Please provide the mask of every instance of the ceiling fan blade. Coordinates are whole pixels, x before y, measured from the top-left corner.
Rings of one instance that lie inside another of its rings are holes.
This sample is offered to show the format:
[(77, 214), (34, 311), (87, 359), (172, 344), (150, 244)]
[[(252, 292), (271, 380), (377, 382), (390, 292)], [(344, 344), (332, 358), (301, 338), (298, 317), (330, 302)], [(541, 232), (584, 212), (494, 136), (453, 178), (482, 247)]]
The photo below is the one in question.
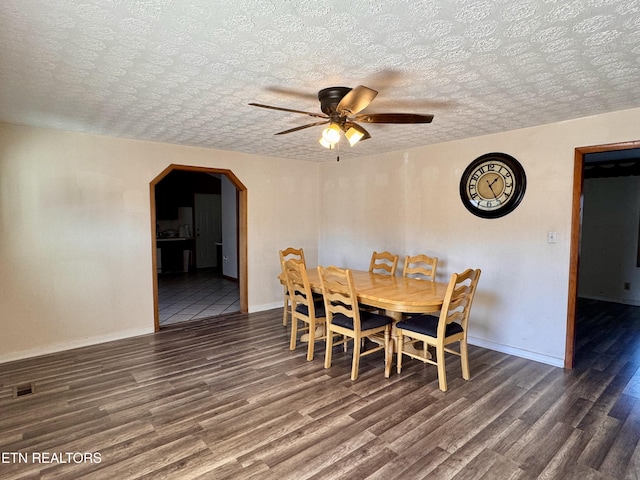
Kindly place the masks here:
[(320, 118), (329, 118), (327, 115), (323, 114), (309, 112), (291, 109), (261, 104), (255, 103), (250, 103), (247, 105), (253, 106), (270, 109), (274, 110), (294, 113), (298, 113)]
[(350, 116), (356, 114), (368, 106), (378, 93), (377, 91), (364, 86), (360, 85), (347, 93), (337, 105), (336, 110), (341, 116)]
[(287, 130), (275, 133), (275, 135), (281, 135), (294, 132), (300, 130), (319, 125), (326, 124), (330, 122), (329, 120), (325, 120), (327, 121), (316, 122), (297, 127)]
[(285, 95), (289, 97), (305, 100), (312, 101), (317, 101), (317, 94), (304, 91), (281, 87), (275, 86), (269, 86), (265, 88), (265, 90), (280, 95)]
[(364, 123), (383, 123), (406, 124), (427, 123), (431, 123), (434, 117), (433, 115), (408, 114), (404, 113), (373, 113), (371, 114), (363, 114), (355, 116), (355, 120)]

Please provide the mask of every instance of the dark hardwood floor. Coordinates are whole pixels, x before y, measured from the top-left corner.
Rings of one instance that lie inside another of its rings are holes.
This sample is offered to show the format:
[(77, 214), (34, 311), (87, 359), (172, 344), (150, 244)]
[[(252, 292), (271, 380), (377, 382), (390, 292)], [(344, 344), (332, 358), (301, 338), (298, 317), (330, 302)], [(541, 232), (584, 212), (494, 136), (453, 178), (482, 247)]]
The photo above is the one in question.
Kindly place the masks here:
[[(294, 352), (288, 351), (288, 328), (282, 326), (281, 309), (247, 315), (235, 314), (170, 327), (155, 334), (0, 365), (0, 478), (89, 479), (175, 478), (246, 479), (563, 479), (640, 479), (640, 308), (580, 300), (576, 368), (570, 371), (471, 346), (472, 379), (461, 380), (459, 363), (453, 357), (448, 364), (449, 392), (439, 391), (435, 367), (407, 359), (402, 374), (384, 380), (382, 353), (362, 358), (358, 381), (349, 380), (351, 355), (336, 347), (332, 369), (323, 369), (323, 349), (318, 347), (315, 360), (306, 363), (304, 343)], [(14, 386), (33, 382), (36, 392), (14, 398)]]

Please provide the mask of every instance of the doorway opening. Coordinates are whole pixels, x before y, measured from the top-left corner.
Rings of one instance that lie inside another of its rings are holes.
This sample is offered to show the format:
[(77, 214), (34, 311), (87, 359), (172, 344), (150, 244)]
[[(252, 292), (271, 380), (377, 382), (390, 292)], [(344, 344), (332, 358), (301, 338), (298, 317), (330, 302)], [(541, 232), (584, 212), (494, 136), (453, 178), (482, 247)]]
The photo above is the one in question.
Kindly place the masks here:
[[(159, 277), (160, 273), (173, 272), (177, 275), (188, 276), (203, 288), (208, 288), (207, 282), (215, 280), (237, 285), (238, 297), (236, 307), (240, 312), (248, 313), (247, 277), (247, 189), (231, 170), (179, 165), (170, 165), (150, 182), (152, 253), (152, 269), (154, 304), (154, 323), (156, 332), (160, 329)], [(188, 186), (171, 192), (169, 201), (162, 195), (163, 179), (166, 187), (173, 188), (171, 179), (183, 177), (189, 178), (188, 185), (199, 185), (192, 188)], [(222, 219), (211, 221), (211, 215), (198, 215), (195, 202), (199, 202), (200, 210), (217, 208), (221, 213)], [(216, 179), (219, 186), (223, 192), (215, 191)], [(226, 198), (226, 205), (221, 205), (222, 197)]]
[[(564, 368), (570, 369), (574, 367), (575, 360), (576, 330), (576, 322), (578, 306), (578, 283), (580, 263), (580, 251), (582, 240), (584, 186), (586, 158), (590, 155), (610, 153), (635, 149), (640, 149), (640, 141), (618, 143), (576, 148), (574, 156), (574, 175), (570, 253), (569, 286)], [(633, 220), (637, 226), (638, 218)]]

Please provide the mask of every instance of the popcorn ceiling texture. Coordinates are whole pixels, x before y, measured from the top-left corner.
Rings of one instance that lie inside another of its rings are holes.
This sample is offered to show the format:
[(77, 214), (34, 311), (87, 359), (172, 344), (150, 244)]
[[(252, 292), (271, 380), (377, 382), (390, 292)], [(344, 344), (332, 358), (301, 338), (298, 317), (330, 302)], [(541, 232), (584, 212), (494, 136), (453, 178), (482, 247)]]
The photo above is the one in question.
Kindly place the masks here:
[(339, 153), (344, 158), (379, 153), (542, 124), (640, 106), (640, 0), (102, 0), (3, 0), (0, 5), (0, 121), (59, 129), (315, 161), (335, 160), (335, 154), (318, 145), (322, 125), (278, 137), (274, 133), (318, 120), (304, 115), (260, 109), (246, 104), (254, 102), (320, 113), (317, 91), (325, 87), (366, 85), (380, 92), (365, 112), (434, 113), (432, 125), (364, 125), (373, 137), (352, 148), (343, 139)]

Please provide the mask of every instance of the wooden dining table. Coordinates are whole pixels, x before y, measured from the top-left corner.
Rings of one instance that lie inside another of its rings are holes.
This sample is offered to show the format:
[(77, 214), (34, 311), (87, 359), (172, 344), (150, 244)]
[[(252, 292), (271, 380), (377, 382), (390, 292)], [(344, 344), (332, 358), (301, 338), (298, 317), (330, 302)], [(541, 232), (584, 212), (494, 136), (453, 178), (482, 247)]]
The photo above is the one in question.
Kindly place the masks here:
[[(402, 319), (403, 313), (425, 313), (436, 312), (441, 309), (448, 284), (439, 282), (371, 273), (367, 271), (351, 270), (355, 286), (358, 303), (382, 309), (395, 321), (392, 329), (392, 343), (386, 353), (385, 366), (385, 378), (390, 376), (393, 354), (396, 349), (398, 338), (396, 333), (395, 324)], [(311, 268), (307, 270), (311, 288), (314, 292), (321, 293), (321, 285), (317, 269)]]

